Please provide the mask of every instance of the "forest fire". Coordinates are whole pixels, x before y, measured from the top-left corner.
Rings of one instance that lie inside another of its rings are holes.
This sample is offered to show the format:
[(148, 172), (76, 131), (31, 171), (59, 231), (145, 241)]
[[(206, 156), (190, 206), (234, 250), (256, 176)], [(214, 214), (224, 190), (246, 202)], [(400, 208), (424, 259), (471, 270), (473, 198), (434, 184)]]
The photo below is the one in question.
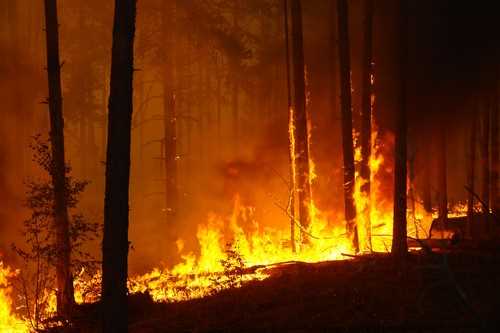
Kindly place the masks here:
[(13, 307), (13, 303), (12, 299), (13, 295), (13, 290), (9, 283), (9, 279), (16, 275), (16, 272), (7, 267), (0, 260), (0, 331), (7, 333), (25, 333), (29, 332), (29, 327), (26, 322), (16, 316)]
[(290, 332), (343, 331), (459, 332), (499, 331), (500, 286), (500, 121), (500, 42), (497, 31), (497, 4), (462, 4), (453, 0), (317, 0), (64, 0), (0, 0), (0, 116), (0, 333)]

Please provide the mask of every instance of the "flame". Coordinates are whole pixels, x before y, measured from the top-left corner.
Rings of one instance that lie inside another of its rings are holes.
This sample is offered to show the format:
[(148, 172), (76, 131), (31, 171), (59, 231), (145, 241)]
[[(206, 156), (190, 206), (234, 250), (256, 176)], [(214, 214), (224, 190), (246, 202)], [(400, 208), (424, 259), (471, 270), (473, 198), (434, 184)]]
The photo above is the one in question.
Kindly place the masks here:
[(9, 279), (14, 277), (19, 273), (12, 270), (8, 267), (4, 266), (3, 262), (0, 261), (0, 332), (7, 333), (25, 333), (29, 332), (28, 325), (26, 322), (18, 318), (12, 311), (12, 306), (13, 302), (11, 296), (12, 292), (12, 288), (9, 284)]

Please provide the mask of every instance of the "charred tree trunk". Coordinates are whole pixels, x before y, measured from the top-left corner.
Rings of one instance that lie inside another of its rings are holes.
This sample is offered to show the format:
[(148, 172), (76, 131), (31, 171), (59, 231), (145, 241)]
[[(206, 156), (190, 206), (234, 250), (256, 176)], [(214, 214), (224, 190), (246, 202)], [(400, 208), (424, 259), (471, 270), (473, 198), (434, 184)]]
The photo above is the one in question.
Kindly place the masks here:
[(344, 189), (345, 217), (347, 225), (347, 233), (352, 242), (353, 248), (357, 251), (359, 250), (358, 237), (356, 222), (356, 211), (354, 199), (355, 171), (352, 129), (351, 83), (350, 82), (351, 78), (349, 37), (348, 28), (348, 0), (337, 0), (339, 44), (340, 80), (340, 94), (341, 104), (342, 138), (344, 166)]
[(499, 174), (500, 170), (499, 159), (499, 117), (498, 117), (500, 105), (498, 81), (494, 88), (495, 89), (491, 120), (492, 123), (491, 128), (491, 202), (490, 204), (496, 216), (499, 216), (500, 212), (500, 200), (498, 188), (499, 184)]
[(216, 53), (215, 58), (215, 66), (216, 74), (215, 72), (216, 82), (216, 97), (215, 95), (216, 101), (216, 126), (217, 146), (218, 147), (217, 152), (220, 158), (220, 148), (222, 145), (221, 129), (222, 123), (222, 72), (223, 67), (221, 61), (222, 56)]
[[(428, 214), (432, 214), (432, 203), (431, 184), (430, 179), (431, 181), (430, 164), (431, 163), (424, 163), (423, 168), (423, 175), (424, 179), (423, 180), (423, 194), (422, 192), (423, 200), (423, 205), (424, 209)], [(425, 155), (423, 156), (430, 156), (430, 149), (427, 144), (424, 143)]]
[(290, 229), (290, 235), (291, 249), (293, 253), (296, 253), (295, 226), (296, 211), (295, 207), (296, 199), (296, 176), (295, 154), (296, 156), (295, 147), (295, 123), (294, 114), (292, 106), (292, 96), (290, 58), (290, 47), (289, 42), (290, 38), (289, 33), (289, 9), (288, 0), (284, 0), (284, 21), (285, 43), (286, 70), (287, 90), (287, 103), (289, 118), (289, 146), (290, 180), (289, 199)]
[[(239, 76), (241, 72), (240, 60), (235, 57), (231, 58), (232, 82), (232, 91), (231, 95), (232, 111), (233, 150), (233, 153), (237, 154), (239, 150), (240, 132), (240, 104), (239, 97), (240, 85)], [(239, 31), (240, 7), (240, 0), (233, 0), (234, 5), (233, 22), (233, 28), (236, 33), (240, 32)]]
[(484, 221), (480, 229), (480, 236), (485, 238), (488, 228), (489, 220), (488, 215), (490, 208), (490, 159), (489, 157), (490, 149), (489, 145), (490, 141), (490, 110), (492, 106), (489, 100), (490, 96), (485, 97), (487, 100), (481, 113), (482, 121), (481, 155), (482, 179), (482, 190), (481, 197), (484, 204), (483, 211), (484, 217)]
[(441, 225), (442, 236), (443, 238), (444, 227), (446, 223), (448, 216), (448, 207), (447, 184), (447, 148), (446, 129), (444, 123), (444, 120), (442, 120), (443, 124), (440, 126), (438, 135), (439, 139), (438, 170), (439, 174), (438, 178), (439, 182), (438, 189), (439, 200), (438, 205), (438, 218)]
[[(311, 218), (310, 215), (311, 195), (310, 176), (309, 153), (308, 134), (308, 117), (306, 108), (305, 85), (305, 71), (303, 47), (302, 15), (301, 0), (291, 0), (290, 4), (291, 32), (291, 70), (293, 74), (293, 85), (292, 113), (291, 118), (294, 124), (293, 137), (295, 144), (295, 154), (294, 158), (296, 167), (295, 180), (297, 191), (299, 223), (305, 231), (309, 228)], [(303, 233), (303, 241), (307, 241), (307, 235)]]
[(164, 119), (164, 132), (165, 182), (165, 202), (167, 223), (171, 225), (175, 223), (178, 212), (178, 203), (179, 197), (177, 179), (177, 118), (175, 106), (175, 76), (174, 55), (173, 50), (174, 44), (174, 35), (171, 30), (175, 27), (176, 22), (171, 22), (173, 17), (175, 21), (175, 13), (176, 9), (174, 4), (170, 2), (163, 2), (163, 11), (164, 13), (162, 25), (164, 46), (163, 50), (165, 62), (163, 73), (163, 97)]
[(469, 154), (467, 170), (467, 185), (470, 190), (468, 193), (467, 208), (467, 220), (466, 237), (471, 238), (476, 235), (473, 235), (474, 211), (474, 199), (475, 175), (476, 153), (477, 127), (477, 119), (475, 111), (472, 115), (472, 124), (470, 129), (469, 148)]
[(408, 16), (407, 5), (403, 0), (400, 4), (399, 30), (400, 28), (399, 51), (399, 76), (398, 111), (396, 115), (395, 157), (394, 178), (394, 201), (393, 232), (392, 247), (391, 252), (394, 257), (400, 259), (404, 258), (408, 250), (407, 243), (407, 177), (407, 76), (408, 49), (407, 38)]
[(372, 33), (374, 0), (365, 0), (365, 7), (364, 30), (364, 48), (363, 67), (362, 90), (362, 118), (360, 138), (361, 140), (361, 156), (360, 175), (363, 182), (361, 190), (368, 200), (368, 203), (363, 212), (358, 212), (363, 215), (366, 243), (364, 246), (367, 250), (372, 250), (371, 239), (370, 201), (370, 179), (371, 175), (369, 162), (371, 157), (372, 135), (372, 77), (373, 73), (372, 64)]
[(71, 261), (70, 253), (71, 249), (69, 231), (69, 221), (67, 205), (66, 188), (66, 173), (64, 139), (64, 121), (62, 111), (62, 97), (59, 56), (58, 17), (56, 0), (45, 0), (45, 13), (47, 52), (47, 64), (49, 95), (50, 130), (50, 136), (53, 164), (51, 172), (52, 181), (54, 192), (54, 218), (56, 234), (56, 245), (57, 249), (56, 268), (57, 292), (57, 310), (59, 315), (66, 317), (71, 313), (71, 309), (74, 303), (73, 284), (70, 267)]
[(112, 333), (122, 333), (127, 332), (128, 313), (127, 306), (127, 262), (129, 245), (128, 236), (129, 214), (129, 191), (131, 136), (131, 123), (133, 108), (133, 59), (136, 7), (136, 0), (116, 0), (115, 4), (109, 106), (105, 196), (103, 248), (102, 279), (103, 332)]

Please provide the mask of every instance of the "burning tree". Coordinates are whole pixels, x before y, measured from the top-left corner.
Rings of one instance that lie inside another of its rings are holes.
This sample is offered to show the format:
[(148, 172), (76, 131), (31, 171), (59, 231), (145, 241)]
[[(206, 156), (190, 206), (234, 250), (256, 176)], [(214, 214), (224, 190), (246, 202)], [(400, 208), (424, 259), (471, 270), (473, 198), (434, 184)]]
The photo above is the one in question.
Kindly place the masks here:
[[(305, 81), (305, 71), (303, 47), (302, 16), (301, 0), (290, 0), (290, 20), (291, 30), (291, 54), (289, 70), (291, 89), (289, 90), (290, 98), (289, 123), (292, 172), (292, 181), (293, 195), (296, 199), (298, 208), (296, 213), (291, 214), (298, 217), (302, 231), (307, 231), (311, 221), (310, 211), (311, 207), (311, 195), (309, 149), (308, 116), (306, 108)], [(306, 233), (302, 232), (302, 236), (304, 242), (307, 238)], [(287, 33), (287, 41), (289, 37)]]
[[(365, 0), (365, 6), (364, 29), (364, 47), (362, 89), (362, 120), (360, 136), (361, 142), (361, 158), (360, 175), (363, 182), (361, 189), (366, 198), (370, 198), (370, 190), (371, 186), (370, 181), (371, 175), (370, 168), (370, 164), (372, 140), (372, 103), (373, 87), (372, 48), (372, 31), (374, 4), (374, 0)], [(361, 213), (363, 216), (366, 238), (364, 246), (367, 250), (372, 250), (371, 238), (370, 203), (369, 203)]]
[(397, 258), (403, 258), (407, 251), (407, 177), (407, 77), (406, 79), (408, 58), (407, 33), (408, 18), (407, 5), (405, 2), (401, 2), (399, 22), (400, 34), (398, 50), (399, 73), (398, 110), (396, 114), (395, 153), (394, 182), (394, 208), (393, 223), (392, 254)]
[(347, 0), (338, 0), (337, 5), (339, 45), (340, 83), (341, 114), (342, 130), (342, 146), (344, 165), (344, 201), (345, 217), (348, 236), (352, 240), (353, 248), (359, 252), (358, 236), (356, 222), (356, 209), (354, 199), (355, 173), (353, 135), (351, 95), (351, 77), (350, 56), (348, 24), (348, 4)]

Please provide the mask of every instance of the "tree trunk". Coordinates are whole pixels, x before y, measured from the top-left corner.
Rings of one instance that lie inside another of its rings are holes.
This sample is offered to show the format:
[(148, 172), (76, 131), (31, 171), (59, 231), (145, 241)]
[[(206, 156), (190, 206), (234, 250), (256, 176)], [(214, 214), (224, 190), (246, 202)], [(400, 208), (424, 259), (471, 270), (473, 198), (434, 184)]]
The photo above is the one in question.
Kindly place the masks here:
[(174, 224), (178, 213), (178, 201), (179, 197), (178, 193), (177, 174), (177, 118), (175, 106), (175, 77), (174, 54), (173, 49), (175, 45), (174, 40), (175, 36), (172, 30), (175, 26), (176, 22), (172, 22), (175, 18), (175, 13), (176, 9), (174, 3), (163, 1), (163, 12), (164, 14), (162, 24), (164, 47), (163, 54), (165, 61), (163, 76), (163, 97), (164, 119), (164, 130), (165, 182), (165, 202), (167, 223), (171, 226)]
[[(230, 61), (232, 73), (232, 93), (231, 97), (232, 109), (233, 153), (237, 154), (239, 150), (240, 132), (240, 106), (239, 95), (240, 85), (239, 76), (241, 72), (241, 68), (240, 61), (236, 56), (233, 56)], [(233, 0), (234, 5), (233, 20), (233, 28), (236, 33), (240, 32), (239, 31), (240, 1), (240, 0)]]
[(57, 292), (57, 308), (58, 314), (65, 317), (70, 315), (72, 306), (74, 304), (73, 285), (70, 266), (71, 262), (70, 254), (71, 250), (69, 231), (69, 220), (67, 207), (66, 186), (66, 173), (64, 139), (64, 121), (62, 113), (62, 98), (59, 55), (58, 26), (58, 22), (57, 5), (56, 0), (45, 0), (46, 39), (47, 45), (47, 65), (49, 94), (50, 136), (53, 164), (51, 172), (52, 182), (54, 190), (54, 218), (56, 234), (56, 245), (57, 249), (56, 268)]
[(439, 180), (438, 191), (439, 198), (438, 205), (438, 218), (441, 225), (441, 236), (444, 237), (444, 227), (446, 223), (448, 216), (448, 207), (447, 184), (447, 149), (446, 128), (443, 119), (442, 121), (442, 125), (440, 126), (438, 135), (439, 139), (438, 169), (439, 174), (438, 179)]
[(289, 122), (289, 162), (290, 166), (289, 177), (290, 181), (289, 190), (289, 199), (290, 229), (290, 237), (291, 249), (293, 253), (296, 253), (296, 241), (295, 237), (296, 231), (295, 227), (296, 219), (296, 197), (297, 193), (296, 180), (296, 164), (295, 157), (296, 153), (295, 140), (295, 122), (292, 101), (291, 66), (290, 53), (289, 15), (290, 17), (288, 0), (284, 0), (284, 22), (285, 44), (286, 71), (287, 89), (287, 102)]
[[(422, 192), (423, 200), (423, 205), (424, 209), (428, 214), (432, 214), (432, 202), (431, 185), (431, 181), (430, 164), (427, 160), (423, 166), (423, 193)], [(423, 156), (430, 156), (430, 149), (428, 145), (424, 142), (424, 152)]]
[(350, 52), (348, 26), (348, 4), (347, 0), (337, 0), (338, 10), (338, 22), (339, 44), (340, 80), (341, 118), (342, 126), (342, 138), (344, 166), (344, 194), (346, 226), (348, 235), (356, 252), (359, 251), (358, 236), (356, 222), (356, 211), (354, 199), (355, 171), (353, 142), (352, 127), (351, 83)]
[(499, 184), (499, 174), (500, 170), (499, 157), (499, 120), (498, 115), (500, 106), (499, 91), (499, 79), (497, 76), (497, 81), (494, 88), (495, 89), (491, 120), (492, 123), (491, 128), (491, 206), (497, 217), (500, 213), (500, 200), (498, 188)]
[(469, 155), (467, 169), (467, 185), (470, 190), (468, 193), (467, 208), (467, 220), (466, 237), (471, 238), (475, 236), (473, 233), (474, 213), (474, 197), (473, 193), (475, 186), (475, 175), (476, 151), (477, 129), (477, 119), (476, 112), (472, 112), (472, 118), (470, 131), (469, 150)]
[(492, 97), (486, 95), (486, 102), (481, 113), (482, 121), (482, 129), (481, 152), (482, 181), (482, 189), (481, 198), (484, 203), (483, 211), (484, 215), (484, 221), (479, 229), (480, 229), (480, 236), (485, 237), (487, 233), (488, 229), (489, 220), (488, 215), (490, 207), (490, 160), (489, 156), (490, 150), (489, 144), (490, 138), (490, 111), (492, 106), (489, 99)]
[(391, 254), (398, 259), (404, 258), (407, 252), (407, 218), (406, 214), (407, 210), (407, 111), (407, 78), (408, 46), (407, 37), (408, 15), (407, 5), (404, 1), (400, 3), (400, 20), (399, 27), (400, 31), (399, 46), (399, 80), (398, 107), (399, 111), (396, 115), (395, 152), (394, 182), (394, 200), (393, 233)]
[(103, 332), (109, 333), (123, 333), (127, 332), (128, 313), (127, 308), (127, 261), (129, 245), (128, 236), (129, 214), (129, 187), (130, 169), (131, 123), (133, 107), (133, 58), (136, 10), (136, 0), (116, 0), (115, 5), (113, 35), (111, 74), (110, 86), (106, 173), (104, 221), (102, 277)]
[[(294, 123), (293, 137), (295, 144), (295, 155), (294, 157), (296, 169), (295, 176), (295, 182), (297, 190), (299, 223), (305, 231), (309, 228), (311, 219), (310, 214), (311, 196), (308, 133), (308, 117), (306, 108), (305, 85), (305, 74), (303, 46), (302, 15), (301, 0), (291, 0), (290, 8), (291, 12), (291, 52), (291, 68), (293, 76), (293, 93), (291, 118)], [(303, 233), (303, 241), (307, 242), (307, 235)]]
[(215, 58), (215, 66), (216, 74), (215, 72), (216, 84), (216, 129), (217, 145), (218, 149), (216, 151), (219, 158), (221, 154), (222, 140), (221, 134), (222, 118), (221, 119), (222, 113), (222, 71), (222, 55), (219, 55), (219, 53), (216, 53)]
[(370, 179), (371, 173), (369, 164), (371, 155), (372, 135), (372, 124), (371, 120), (372, 116), (372, 77), (373, 73), (372, 64), (372, 33), (374, 0), (365, 0), (365, 7), (364, 30), (364, 48), (363, 67), (362, 90), (362, 115), (360, 139), (361, 139), (361, 158), (360, 173), (363, 183), (361, 187), (361, 191), (368, 199), (368, 203), (362, 212), (358, 212), (363, 215), (364, 226), (359, 226), (365, 228), (365, 240), (364, 249), (371, 251), (372, 247), (371, 240), (370, 201)]

